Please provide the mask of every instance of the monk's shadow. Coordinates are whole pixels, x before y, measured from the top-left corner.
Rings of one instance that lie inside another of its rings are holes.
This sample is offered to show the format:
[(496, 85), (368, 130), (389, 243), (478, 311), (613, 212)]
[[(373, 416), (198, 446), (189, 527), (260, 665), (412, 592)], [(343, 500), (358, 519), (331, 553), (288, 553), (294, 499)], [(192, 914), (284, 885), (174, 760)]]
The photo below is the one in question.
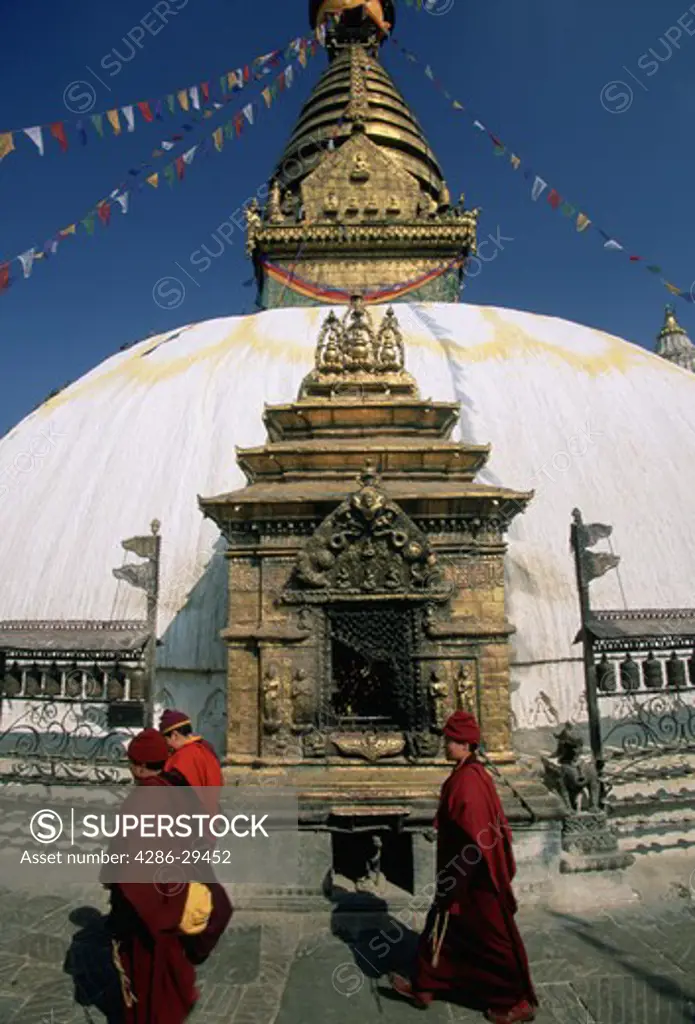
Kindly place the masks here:
[(367, 978), (377, 980), (393, 971), (409, 975), (415, 959), (419, 935), (389, 911), (387, 902), (376, 894), (348, 892), (334, 889), (331, 896), (334, 907), (331, 916), (331, 933), (348, 945), (356, 965)]
[(103, 1014), (108, 1024), (123, 1024), (123, 1012), (120, 982), (112, 957), (112, 947), (107, 917), (94, 907), (84, 906), (71, 911), (69, 921), (79, 928), (74, 934), (63, 965), (63, 971), (72, 977), (75, 1003), (86, 1008), (94, 1007)]

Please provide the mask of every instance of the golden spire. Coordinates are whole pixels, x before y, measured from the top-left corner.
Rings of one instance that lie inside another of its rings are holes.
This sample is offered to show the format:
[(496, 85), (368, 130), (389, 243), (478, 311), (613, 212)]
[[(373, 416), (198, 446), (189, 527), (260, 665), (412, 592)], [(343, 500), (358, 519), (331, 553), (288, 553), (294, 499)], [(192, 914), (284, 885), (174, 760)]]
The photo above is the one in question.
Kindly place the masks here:
[(670, 304), (665, 305), (665, 314), (664, 323), (658, 336), (660, 340), (667, 335), (681, 334), (687, 336), (687, 333), (677, 321), (674, 307)]
[(670, 362), (692, 372), (695, 372), (695, 348), (687, 333), (678, 322), (676, 318), (674, 307), (670, 304), (665, 306), (665, 316), (663, 326), (659, 333), (657, 340), (656, 353)]

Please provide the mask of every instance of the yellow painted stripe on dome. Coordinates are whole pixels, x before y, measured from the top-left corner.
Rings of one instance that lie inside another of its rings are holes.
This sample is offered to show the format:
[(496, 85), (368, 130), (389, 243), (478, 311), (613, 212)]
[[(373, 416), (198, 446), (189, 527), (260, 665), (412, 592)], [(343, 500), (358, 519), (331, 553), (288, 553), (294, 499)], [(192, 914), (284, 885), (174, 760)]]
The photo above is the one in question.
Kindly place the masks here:
[[(33, 415), (47, 416), (68, 402), (100, 393), (105, 387), (127, 381), (146, 387), (171, 379), (187, 371), (193, 365), (207, 361), (224, 362), (232, 349), (250, 349), (291, 365), (306, 365), (308, 371), (320, 327), (330, 307), (311, 307), (301, 310), (305, 330), (296, 332), (294, 339), (279, 331), (270, 333), (268, 319), (277, 317), (281, 310), (275, 310), (238, 318), (219, 340), (201, 341), (196, 349), (183, 355), (170, 355), (166, 348), (167, 337), (204, 326), (196, 324), (149, 338), (123, 353), (113, 366), (92, 370), (87, 379), (79, 380), (38, 408)], [(486, 361), (537, 358), (563, 363), (594, 378), (609, 371), (623, 373), (633, 369), (654, 368), (655, 355), (635, 345), (591, 328), (575, 325), (577, 330), (589, 332), (592, 340), (601, 339), (606, 349), (598, 354), (570, 350), (564, 343), (560, 329), (556, 340), (549, 341), (538, 338), (494, 308), (475, 307), (474, 311), (493, 332), (490, 340), (461, 342), (454, 335), (466, 329), (463, 323), (452, 328), (441, 322), (443, 341), (424, 329), (416, 314), (408, 310), (406, 316), (401, 315), (401, 324), (406, 338), (406, 361), (408, 349), (420, 349), (440, 355), (446, 347), (452, 348), (461, 364), (481, 363)], [(665, 360), (659, 360), (659, 371), (683, 374), (681, 369)], [(435, 304), (425, 303), (420, 306), (436, 319)], [(378, 311), (382, 306), (374, 305), (370, 311)], [(462, 309), (456, 303), (450, 309)]]

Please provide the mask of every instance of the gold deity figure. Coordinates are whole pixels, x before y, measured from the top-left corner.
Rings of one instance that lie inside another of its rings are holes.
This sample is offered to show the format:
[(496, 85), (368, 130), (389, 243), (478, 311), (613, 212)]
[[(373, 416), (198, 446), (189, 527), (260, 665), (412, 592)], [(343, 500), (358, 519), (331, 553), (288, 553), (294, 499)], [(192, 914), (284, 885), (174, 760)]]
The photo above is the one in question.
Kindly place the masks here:
[(271, 223), (277, 223), (282, 220), (281, 199), (281, 193), (280, 186), (277, 180), (274, 180), (271, 185), (267, 206), (268, 214), (268, 218)]

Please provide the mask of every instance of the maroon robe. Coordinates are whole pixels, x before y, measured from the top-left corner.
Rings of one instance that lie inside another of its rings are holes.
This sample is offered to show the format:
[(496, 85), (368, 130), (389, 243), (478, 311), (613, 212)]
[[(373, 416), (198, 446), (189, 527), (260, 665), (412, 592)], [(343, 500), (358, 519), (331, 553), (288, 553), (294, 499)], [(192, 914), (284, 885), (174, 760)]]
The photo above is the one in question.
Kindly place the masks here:
[[(456, 766), (442, 787), (437, 819), (437, 895), (419, 946), (413, 985), (414, 990), (456, 996), (473, 1009), (506, 1012), (522, 1000), (537, 1005), (525, 949), (514, 920), (517, 907), (511, 886), (515, 871), (510, 828), (491, 778), (473, 754)], [(449, 915), (437, 965), (433, 965), (432, 931), (439, 911), (439, 935), (447, 910)]]
[[(120, 959), (131, 990), (136, 1000), (132, 1006), (125, 1006), (125, 1024), (183, 1024), (197, 1000), (194, 965), (204, 962), (217, 944), (232, 915), (232, 907), (225, 890), (219, 883), (207, 883), (212, 891), (213, 903), (211, 918), (205, 931), (197, 936), (185, 936), (178, 930), (188, 891), (188, 885), (126, 882), (108, 885), (111, 895), (110, 925), (113, 937), (117, 942)], [(137, 813), (139, 795), (137, 786), (122, 805), (121, 813)], [(143, 780), (141, 786), (170, 785), (166, 778), (159, 776)], [(124, 841), (116, 839), (112, 844), (113, 851), (125, 849)]]

